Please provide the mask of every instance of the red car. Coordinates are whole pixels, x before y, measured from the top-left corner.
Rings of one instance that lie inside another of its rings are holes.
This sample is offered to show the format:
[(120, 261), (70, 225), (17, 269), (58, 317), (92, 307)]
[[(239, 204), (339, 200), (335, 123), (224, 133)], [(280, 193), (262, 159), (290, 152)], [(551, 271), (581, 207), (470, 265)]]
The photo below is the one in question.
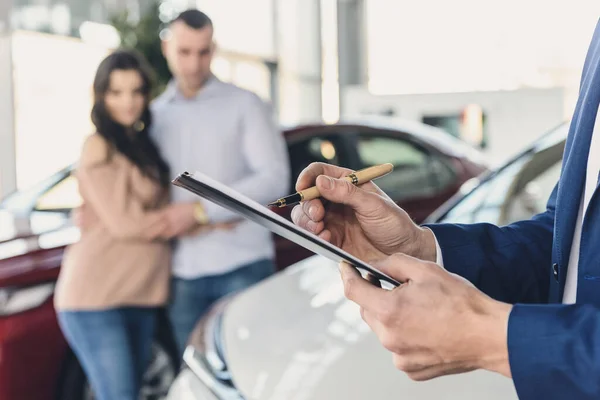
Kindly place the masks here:
[[(52, 303), (53, 290), (58, 274), (64, 247), (78, 239), (79, 231), (70, 223), (69, 212), (80, 203), (75, 180), (70, 176), (71, 166), (52, 175), (32, 188), (9, 195), (0, 204), (0, 400), (41, 400), (94, 399), (84, 375), (59, 330)], [(423, 221), (429, 214), (453, 195), (465, 181), (488, 170), (479, 153), (441, 130), (413, 122), (371, 118), (342, 122), (332, 125), (317, 124), (300, 126), (285, 130), (292, 172), (291, 190), (299, 172), (311, 162), (320, 161), (342, 165), (355, 169), (391, 161), (395, 167), (393, 172), (376, 182), (418, 222)], [(161, 313), (158, 317), (162, 320), (154, 347), (154, 357), (144, 379), (144, 399), (159, 399), (165, 396), (177, 370), (178, 362), (165, 315)], [(277, 262), (280, 269), (308, 256), (309, 252), (277, 237)]]

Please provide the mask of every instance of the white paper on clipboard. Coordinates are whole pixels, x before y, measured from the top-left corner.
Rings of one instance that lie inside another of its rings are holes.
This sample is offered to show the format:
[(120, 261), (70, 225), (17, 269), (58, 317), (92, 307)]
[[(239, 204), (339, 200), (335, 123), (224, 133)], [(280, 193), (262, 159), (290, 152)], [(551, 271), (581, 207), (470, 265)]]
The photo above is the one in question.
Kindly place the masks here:
[(337, 262), (345, 261), (359, 270), (364, 275), (368, 272), (380, 281), (383, 287), (390, 289), (400, 285), (399, 282), (350, 254), (315, 235), (297, 226), (264, 206), (223, 184), (199, 172), (192, 173), (184, 172), (172, 181), (173, 184), (219, 205), (246, 218), (295, 243), (315, 253)]

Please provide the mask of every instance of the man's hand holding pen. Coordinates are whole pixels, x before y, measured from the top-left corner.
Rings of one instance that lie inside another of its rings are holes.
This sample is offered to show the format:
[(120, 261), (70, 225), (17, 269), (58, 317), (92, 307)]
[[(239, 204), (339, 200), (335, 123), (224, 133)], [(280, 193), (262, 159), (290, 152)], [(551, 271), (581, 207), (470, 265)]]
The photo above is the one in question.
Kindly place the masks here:
[[(315, 163), (301, 173), (295, 187), (299, 191), (316, 184), (322, 198), (330, 202), (326, 209), (322, 200), (318, 198), (296, 205), (292, 211), (293, 222), (366, 262), (373, 262), (384, 258), (392, 254), (400, 252), (431, 261), (435, 261), (435, 241), (431, 232), (414, 224), (405, 211), (400, 208), (380, 189), (374, 183), (369, 181), (359, 186), (354, 185), (344, 178), (353, 172), (351, 170), (326, 164)], [(426, 249), (433, 250), (425, 253)]]

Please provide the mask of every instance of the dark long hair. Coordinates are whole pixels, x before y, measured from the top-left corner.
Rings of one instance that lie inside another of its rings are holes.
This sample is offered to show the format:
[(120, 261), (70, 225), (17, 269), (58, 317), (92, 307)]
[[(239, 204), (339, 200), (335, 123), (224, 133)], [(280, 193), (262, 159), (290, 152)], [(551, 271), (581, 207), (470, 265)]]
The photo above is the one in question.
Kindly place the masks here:
[[(160, 154), (157, 147), (148, 134), (152, 121), (151, 114), (149, 108), (150, 95), (152, 88), (152, 72), (144, 58), (135, 51), (127, 50), (117, 50), (105, 58), (99, 65), (93, 84), (94, 96), (94, 104), (91, 114), (92, 121), (98, 133), (117, 151), (123, 154), (147, 176), (157, 181), (164, 186), (169, 185), (169, 167)], [(118, 123), (111, 117), (106, 108), (104, 99), (110, 85), (110, 76), (114, 70), (133, 70), (139, 73), (143, 81), (142, 92), (145, 99), (145, 106), (138, 125), (138, 131), (133, 135), (128, 135), (127, 130), (133, 128), (124, 126)]]

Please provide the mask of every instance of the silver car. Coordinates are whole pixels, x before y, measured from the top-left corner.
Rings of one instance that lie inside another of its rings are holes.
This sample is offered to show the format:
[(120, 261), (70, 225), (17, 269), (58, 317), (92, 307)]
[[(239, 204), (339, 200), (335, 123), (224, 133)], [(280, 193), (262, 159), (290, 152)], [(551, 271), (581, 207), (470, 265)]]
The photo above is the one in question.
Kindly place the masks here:
[[(518, 399), (512, 381), (498, 374), (482, 371), (443, 377), (426, 382), (415, 382), (394, 368), (389, 352), (382, 347), (361, 318), (357, 306), (345, 299), (336, 265), (328, 260), (315, 256), (302, 261), (249, 289), (224, 299), (196, 326), (184, 356), (185, 365), (176, 379), (169, 393), (169, 400), (215, 400), (238, 399), (273, 400), (389, 399)], [(466, 183), (460, 193), (431, 217), (428, 222), (490, 222), (502, 224), (530, 217), (544, 209), (546, 200), (558, 178), (568, 125), (566, 123), (544, 136), (525, 151), (486, 177)]]

